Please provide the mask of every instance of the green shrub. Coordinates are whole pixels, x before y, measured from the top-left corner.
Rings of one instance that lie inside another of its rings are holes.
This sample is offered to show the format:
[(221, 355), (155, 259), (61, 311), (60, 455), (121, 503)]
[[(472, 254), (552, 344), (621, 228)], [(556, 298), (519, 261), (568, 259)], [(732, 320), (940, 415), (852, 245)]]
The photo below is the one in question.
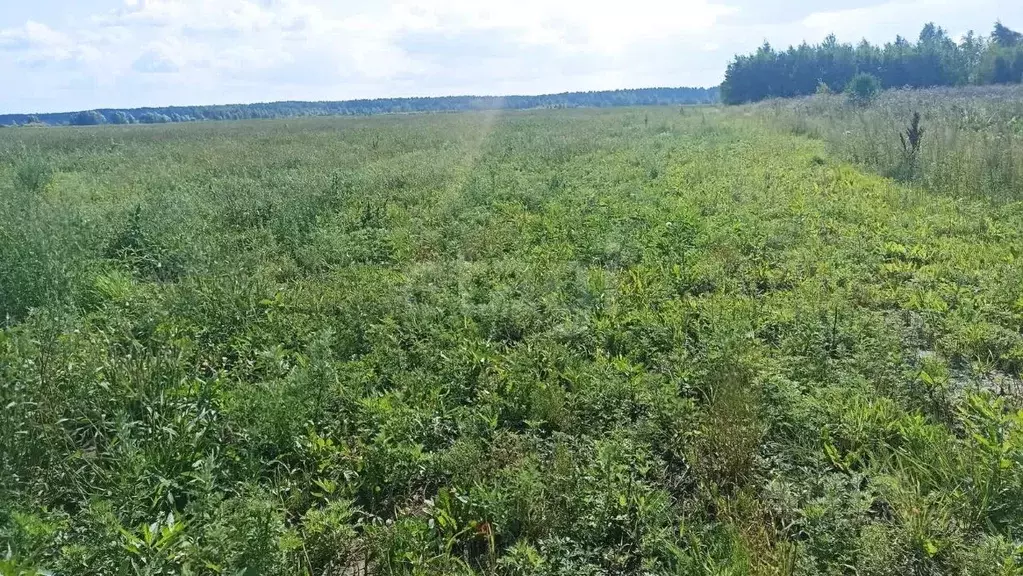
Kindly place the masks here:
[(44, 190), (53, 180), (54, 172), (51, 166), (44, 160), (37, 156), (30, 156), (16, 165), (14, 177), (15, 185), (21, 190), (31, 193), (38, 193)]
[(881, 91), (881, 84), (878, 78), (868, 73), (859, 73), (851, 79), (845, 91), (850, 102), (858, 106), (865, 107), (873, 102)]
[(325, 506), (311, 509), (303, 516), (302, 531), (311, 574), (328, 574), (343, 573), (353, 563), (358, 547), (357, 535), (353, 526), (353, 512), (350, 501), (331, 500)]

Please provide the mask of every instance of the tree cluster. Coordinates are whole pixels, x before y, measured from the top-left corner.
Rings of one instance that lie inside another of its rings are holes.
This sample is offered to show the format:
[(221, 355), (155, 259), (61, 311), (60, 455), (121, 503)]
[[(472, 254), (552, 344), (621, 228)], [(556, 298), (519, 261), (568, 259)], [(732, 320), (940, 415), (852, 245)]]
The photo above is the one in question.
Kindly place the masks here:
[(916, 42), (899, 37), (883, 46), (873, 45), (865, 40), (857, 45), (839, 43), (833, 34), (814, 46), (806, 43), (780, 51), (766, 43), (750, 55), (739, 55), (729, 64), (721, 90), (721, 100), (727, 104), (752, 102), (774, 97), (789, 97), (812, 94), (820, 90), (843, 91), (857, 74), (869, 74), (877, 78), (883, 88), (953, 86), (972, 84), (1002, 84), (1023, 82), (1023, 35), (997, 22), (990, 37), (978, 36), (972, 32), (957, 40), (950, 37), (946, 30), (931, 23), (924, 26)]
[(719, 88), (657, 88), (565, 93), (548, 95), (495, 97), (487, 96), (461, 96), (422, 98), (395, 98), (345, 101), (307, 102), (295, 101), (238, 105), (192, 106), (121, 110), (107, 109), (69, 113), (26, 115), (22, 114), (0, 115), (0, 125), (24, 125), (34, 118), (48, 125), (144, 124), (220, 120), (234, 120), (323, 116), (365, 115), (393, 113), (549, 108), (604, 107), (650, 105), (674, 105), (715, 103), (719, 101)]

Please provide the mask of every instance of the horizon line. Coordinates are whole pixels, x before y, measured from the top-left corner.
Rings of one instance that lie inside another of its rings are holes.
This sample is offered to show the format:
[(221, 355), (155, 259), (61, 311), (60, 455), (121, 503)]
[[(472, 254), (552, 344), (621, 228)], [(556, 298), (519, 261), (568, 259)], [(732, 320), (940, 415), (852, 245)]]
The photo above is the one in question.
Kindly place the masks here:
[(720, 89), (720, 84), (711, 86), (652, 86), (633, 88), (620, 88), (596, 90), (573, 90), (528, 94), (507, 94), (503, 95), (483, 94), (452, 94), (437, 96), (395, 96), (341, 99), (337, 100), (275, 100), (227, 103), (223, 104), (192, 104), (152, 105), (128, 107), (109, 107), (85, 108), (46, 112), (0, 112), (0, 117), (21, 116), (40, 116), (70, 114), (81, 112), (98, 111), (120, 111), (127, 112), (145, 110), (184, 108), (207, 108), (252, 106), (282, 104), (304, 104), (376, 102), (394, 100), (436, 100), (465, 98), (480, 99), (499, 99), (553, 97), (566, 95), (641, 91), (650, 90), (678, 90), (682, 89), (697, 90), (709, 90)]

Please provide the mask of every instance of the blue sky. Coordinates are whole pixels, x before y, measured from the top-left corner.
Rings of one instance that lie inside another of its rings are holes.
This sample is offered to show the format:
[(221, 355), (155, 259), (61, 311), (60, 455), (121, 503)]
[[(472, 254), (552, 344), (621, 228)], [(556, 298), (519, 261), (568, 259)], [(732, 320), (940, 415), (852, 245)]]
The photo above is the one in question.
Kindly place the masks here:
[(957, 35), (973, 30), (987, 34), (998, 17), (1008, 26), (1023, 30), (1023, 3), (1016, 0), (615, 0), (123, 0), (0, 0), (0, 78), (0, 113), (59, 111), (96, 108), (229, 103), (281, 100), (321, 100), (420, 95), (537, 93), (634, 87), (718, 84), (732, 54), (752, 50), (766, 39), (779, 47), (805, 39), (814, 43), (833, 31), (841, 40), (883, 42), (899, 34), (914, 37), (925, 22), (933, 21)]

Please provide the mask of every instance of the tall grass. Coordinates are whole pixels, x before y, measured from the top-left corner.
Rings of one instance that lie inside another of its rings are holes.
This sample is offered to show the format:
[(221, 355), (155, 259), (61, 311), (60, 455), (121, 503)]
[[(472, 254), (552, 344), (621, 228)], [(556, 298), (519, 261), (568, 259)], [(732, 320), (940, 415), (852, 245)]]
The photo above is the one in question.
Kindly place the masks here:
[[(1023, 215), (1017, 205), (931, 193), (857, 170), (827, 154), (826, 146), (717, 109), (650, 108), (55, 129), (8, 129), (0, 134), (0, 531), (0, 574), (151, 575), (560, 574), (1013, 574), (1023, 560), (1023, 430), (1019, 378), (1023, 363)], [(924, 113), (921, 161), (936, 128)]]
[[(976, 87), (886, 91), (865, 107), (851, 105), (843, 95), (819, 95), (798, 99), (769, 101), (751, 107), (755, 112), (796, 132), (824, 140), (835, 155), (892, 177), (956, 197), (972, 197), (1011, 201), (1023, 199), (1023, 86), (987, 86)], [(925, 133), (917, 152), (907, 151), (900, 138), (919, 112)]]

